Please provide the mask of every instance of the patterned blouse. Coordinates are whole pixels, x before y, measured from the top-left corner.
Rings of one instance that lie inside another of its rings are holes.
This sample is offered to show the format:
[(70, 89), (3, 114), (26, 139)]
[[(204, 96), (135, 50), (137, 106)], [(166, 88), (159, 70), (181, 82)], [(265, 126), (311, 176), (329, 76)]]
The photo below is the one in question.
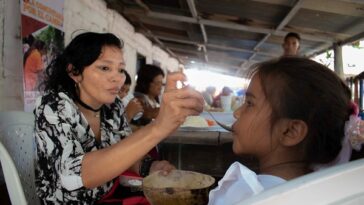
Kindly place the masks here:
[(41, 200), (46, 204), (93, 204), (109, 191), (113, 184), (112, 181), (93, 189), (88, 189), (84, 187), (81, 179), (81, 164), (84, 154), (96, 150), (111, 146), (130, 134), (131, 130), (125, 118), (123, 106), (120, 99), (116, 98), (115, 102), (109, 105), (104, 105), (101, 109), (101, 142), (97, 142), (94, 134), (83, 114), (79, 111), (74, 101), (67, 96), (67, 94), (62, 92), (58, 93), (50, 92), (37, 99), (34, 112), (36, 120), (35, 129), (35, 139), (37, 150), (36, 177), (36, 191)]

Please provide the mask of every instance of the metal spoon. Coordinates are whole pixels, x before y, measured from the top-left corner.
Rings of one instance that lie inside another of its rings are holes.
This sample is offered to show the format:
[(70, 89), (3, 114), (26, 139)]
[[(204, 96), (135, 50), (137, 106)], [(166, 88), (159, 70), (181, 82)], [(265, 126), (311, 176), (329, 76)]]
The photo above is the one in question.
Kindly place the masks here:
[(230, 132), (234, 131), (232, 129), (232, 127), (218, 121), (215, 117), (210, 111), (206, 110), (207, 114), (208, 112), (209, 114), (218, 125), (224, 129)]

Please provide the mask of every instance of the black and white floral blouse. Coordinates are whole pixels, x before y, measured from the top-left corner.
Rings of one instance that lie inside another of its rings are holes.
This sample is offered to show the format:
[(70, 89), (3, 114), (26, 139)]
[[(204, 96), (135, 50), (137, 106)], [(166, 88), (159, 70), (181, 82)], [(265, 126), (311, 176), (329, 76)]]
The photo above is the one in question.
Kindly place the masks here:
[(50, 92), (37, 99), (34, 112), (36, 120), (35, 129), (35, 138), (37, 150), (36, 177), (36, 189), (38, 195), (45, 204), (92, 204), (101, 198), (113, 185), (112, 181), (93, 189), (86, 189), (83, 185), (81, 178), (81, 163), (85, 153), (104, 148), (116, 143), (126, 136), (130, 134), (131, 130), (124, 115), (124, 109), (120, 99), (116, 98), (115, 103), (108, 105), (104, 105), (101, 110), (101, 143), (96, 141), (95, 136), (83, 114), (78, 109), (73, 100), (71, 99), (63, 92), (55, 93)]

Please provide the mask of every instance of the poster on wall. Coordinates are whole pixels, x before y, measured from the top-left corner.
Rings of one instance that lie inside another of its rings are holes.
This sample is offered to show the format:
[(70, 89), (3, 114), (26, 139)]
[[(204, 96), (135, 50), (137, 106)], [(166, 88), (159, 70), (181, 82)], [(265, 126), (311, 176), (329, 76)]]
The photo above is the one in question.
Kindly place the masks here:
[(45, 69), (56, 55), (64, 49), (63, 13), (64, 5), (64, 0), (21, 0), (21, 20), (22, 34), (23, 56), (23, 70), (24, 76), (23, 80), (24, 90), (24, 107), (25, 111), (30, 112), (34, 109), (34, 104), (36, 99), (42, 92), (42, 86), (41, 84), (44, 78)]

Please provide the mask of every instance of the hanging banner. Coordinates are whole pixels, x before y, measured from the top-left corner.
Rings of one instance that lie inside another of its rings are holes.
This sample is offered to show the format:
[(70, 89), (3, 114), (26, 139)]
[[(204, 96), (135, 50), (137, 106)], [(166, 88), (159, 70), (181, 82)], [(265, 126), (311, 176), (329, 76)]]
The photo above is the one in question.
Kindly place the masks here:
[(63, 14), (64, 4), (64, 0), (21, 0), (21, 20), (22, 32), (23, 54), (24, 92), (24, 109), (29, 112), (33, 110), (36, 98), (42, 93), (42, 88), (41, 84), (44, 78), (45, 69), (56, 55), (64, 49)]

